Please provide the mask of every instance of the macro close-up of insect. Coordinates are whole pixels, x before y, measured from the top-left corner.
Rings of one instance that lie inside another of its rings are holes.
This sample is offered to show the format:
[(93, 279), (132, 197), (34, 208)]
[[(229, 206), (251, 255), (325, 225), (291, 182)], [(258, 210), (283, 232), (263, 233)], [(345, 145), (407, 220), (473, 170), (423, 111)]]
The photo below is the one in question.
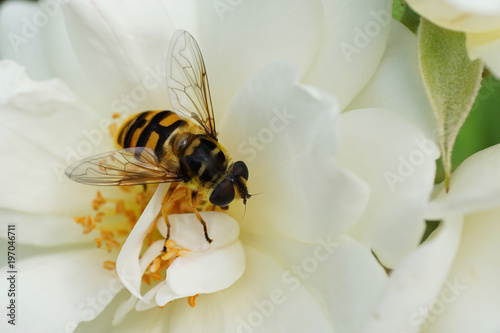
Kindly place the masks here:
[[(116, 134), (115, 143), (121, 149), (92, 156), (77, 162), (67, 168), (65, 174), (74, 181), (85, 184), (102, 186), (107, 185), (115, 186), (163, 183), (171, 183), (184, 184), (187, 188), (186, 195), (193, 211), (202, 225), (206, 239), (210, 244), (212, 240), (208, 234), (206, 224), (197, 209), (197, 199), (199, 193), (206, 195), (212, 205), (225, 208), (235, 199), (243, 199), (244, 205), (250, 196), (247, 189), (249, 170), (243, 161), (232, 162), (224, 147), (218, 142), (214, 114), (210, 95), (208, 79), (201, 51), (196, 41), (186, 30), (176, 30), (169, 45), (166, 68), (168, 93), (174, 111), (161, 110), (145, 111), (133, 115), (123, 122)], [(163, 207), (168, 204), (173, 191), (168, 191), (163, 202)], [(162, 211), (169, 230), (167, 237), (169, 237), (170, 227), (165, 211)], [(175, 189), (175, 184), (170, 187)]]
[(0, 130), (2, 161), (0, 168), (0, 251), (3, 255), (1, 289), (4, 311), (0, 333), (37, 332), (292, 333), (441, 333), (500, 332), (500, 264), (500, 0), (404, 0), (260, 1), (6, 0), (0, 2)]

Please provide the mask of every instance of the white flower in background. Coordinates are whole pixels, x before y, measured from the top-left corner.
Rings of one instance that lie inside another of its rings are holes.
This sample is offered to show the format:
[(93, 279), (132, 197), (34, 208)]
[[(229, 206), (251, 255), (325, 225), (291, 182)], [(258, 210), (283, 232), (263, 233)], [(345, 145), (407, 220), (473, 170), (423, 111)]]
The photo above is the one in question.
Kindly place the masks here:
[(431, 21), (435, 24), (451, 30), (461, 31), (466, 33), (466, 39), (467, 47), (471, 60), (481, 58), (496, 77), (500, 77), (500, 2), (493, 0), (480, 0), (476, 1), (458, 0), (408, 0), (407, 3), (418, 13), (423, 17)]
[[(185, 332), (233, 330), (353, 332), (363, 325), (386, 282), (386, 274), (371, 253), (372, 249), (387, 267), (394, 267), (418, 245), (423, 231), (423, 210), (432, 189), (437, 152), (430, 138), (433, 128), (432, 113), (418, 73), (415, 37), (397, 22), (390, 22), (390, 1), (362, 1), (298, 2), (292, 7), (285, 2), (242, 3), (223, 12), (211, 2), (105, 2), (74, 1), (57, 7), (46, 23), (27, 37), (26, 23), (42, 14), (37, 4), (14, 2), (4, 4), (0, 15), (0, 56), (18, 61), (36, 81), (29, 79), (18, 64), (5, 60), (0, 63), (0, 134), (5, 143), (1, 152), (9, 157), (1, 166), (0, 179), (7, 189), (0, 197), (2, 233), (8, 223), (17, 223), (25, 258), (20, 262), (19, 327), (24, 330), (73, 331), (78, 323), (83, 331), (134, 331), (139, 330)], [(159, 208), (162, 186), (129, 235), (131, 225), (145, 205), (140, 193), (109, 189), (96, 199), (95, 188), (74, 183), (61, 177), (65, 165), (77, 159), (113, 149), (107, 132), (113, 112), (129, 114), (142, 110), (169, 108), (163, 74), (168, 40), (177, 27), (190, 31), (200, 44), (207, 66), (220, 138), (234, 160), (244, 160), (250, 169), (250, 191), (263, 193), (249, 200), (244, 221), (242, 203), (234, 203), (228, 213), (204, 212), (215, 244), (209, 245), (196, 239), (203, 235), (192, 214), (172, 216), (172, 239), (179, 247), (179, 256), (168, 266), (173, 273), (151, 290), (133, 274), (120, 276), (129, 291), (144, 299), (138, 302), (101, 263), (116, 260), (116, 251), (109, 254), (90, 245), (95, 237), (108, 248), (119, 248), (129, 236), (120, 256), (125, 266), (155, 276), (148, 267), (163, 245), (154, 241), (139, 249), (148, 232), (165, 235), (161, 227), (148, 229)], [(91, 234), (84, 236), (72, 217), (88, 215), (90, 202), (97, 202), (108, 222), (116, 222), (112, 236), (88, 219), (77, 219)], [(199, 295), (193, 309), (180, 299), (159, 308), (171, 299)], [(26, 39), (13, 44), (13, 33)], [(229, 254), (231, 265), (225, 265), (224, 256)], [(41, 2), (44, 9), (52, 2)]]
[(423, 332), (427, 333), (468, 332), (498, 332), (500, 328), (500, 318), (496, 315), (500, 309), (500, 289), (497, 282), (500, 278), (500, 261), (498, 257), (500, 230), (500, 144), (479, 152), (470, 157), (461, 164), (452, 175), (449, 193), (445, 191), (442, 183), (437, 189), (437, 194), (429, 206), (427, 218), (431, 220), (441, 220), (442, 224), (424, 244), (408, 256), (397, 269), (393, 271), (388, 284), (370, 322), (365, 327), (365, 332)]

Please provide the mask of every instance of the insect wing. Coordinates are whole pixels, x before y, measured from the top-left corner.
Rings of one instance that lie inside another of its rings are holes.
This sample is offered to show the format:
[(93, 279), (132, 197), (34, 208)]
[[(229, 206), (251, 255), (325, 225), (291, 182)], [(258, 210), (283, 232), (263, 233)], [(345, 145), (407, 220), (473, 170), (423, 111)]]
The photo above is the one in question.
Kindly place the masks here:
[(196, 41), (187, 31), (181, 30), (177, 30), (174, 34), (170, 43), (166, 69), (168, 90), (171, 103), (174, 110), (180, 117), (194, 120), (204, 128), (207, 134), (216, 137), (216, 130), (207, 74), (202, 55), (199, 47)]
[(159, 166), (158, 160), (153, 150), (149, 148), (139, 147), (113, 151), (92, 156), (73, 164), (65, 170), (65, 174), (71, 179), (77, 182), (92, 185), (138, 185), (143, 184), (181, 181), (178, 175), (167, 170)]

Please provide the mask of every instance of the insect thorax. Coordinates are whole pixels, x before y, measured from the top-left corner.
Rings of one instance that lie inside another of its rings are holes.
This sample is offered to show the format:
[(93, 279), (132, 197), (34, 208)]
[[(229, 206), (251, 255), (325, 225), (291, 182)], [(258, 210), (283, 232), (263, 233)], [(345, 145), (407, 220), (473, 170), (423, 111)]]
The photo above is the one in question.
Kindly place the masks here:
[(218, 142), (208, 135), (203, 134), (195, 135), (184, 134), (178, 137), (177, 141), (183, 140), (185, 150), (177, 152), (180, 159), (181, 172), (185, 172), (189, 178), (197, 182), (202, 186), (208, 188), (218, 182), (227, 172), (229, 159), (224, 149)]

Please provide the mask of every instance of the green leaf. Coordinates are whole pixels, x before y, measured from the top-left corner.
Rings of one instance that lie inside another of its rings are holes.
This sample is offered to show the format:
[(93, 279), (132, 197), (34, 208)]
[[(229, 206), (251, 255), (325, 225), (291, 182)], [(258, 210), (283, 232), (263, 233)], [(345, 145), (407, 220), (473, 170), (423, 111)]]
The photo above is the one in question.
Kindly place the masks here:
[(397, 20), (400, 21), (404, 13), (406, 5), (404, 0), (393, 0), (392, 9), (392, 17)]
[(399, 21), (403, 24), (410, 30), (415, 34), (417, 30), (420, 22), (420, 15), (412, 10), (412, 8), (403, 0), (393, 0), (392, 9), (392, 14), (393, 18)]
[(428, 95), (432, 104), (439, 128), (439, 141), (445, 174), (446, 189), (448, 189), (451, 172), (451, 154), (458, 133), (472, 107), (480, 87), (483, 64), (480, 60), (470, 61), (466, 50), (464, 33), (451, 31), (441, 28), (422, 18), (418, 34), (419, 56), (420, 67)]

